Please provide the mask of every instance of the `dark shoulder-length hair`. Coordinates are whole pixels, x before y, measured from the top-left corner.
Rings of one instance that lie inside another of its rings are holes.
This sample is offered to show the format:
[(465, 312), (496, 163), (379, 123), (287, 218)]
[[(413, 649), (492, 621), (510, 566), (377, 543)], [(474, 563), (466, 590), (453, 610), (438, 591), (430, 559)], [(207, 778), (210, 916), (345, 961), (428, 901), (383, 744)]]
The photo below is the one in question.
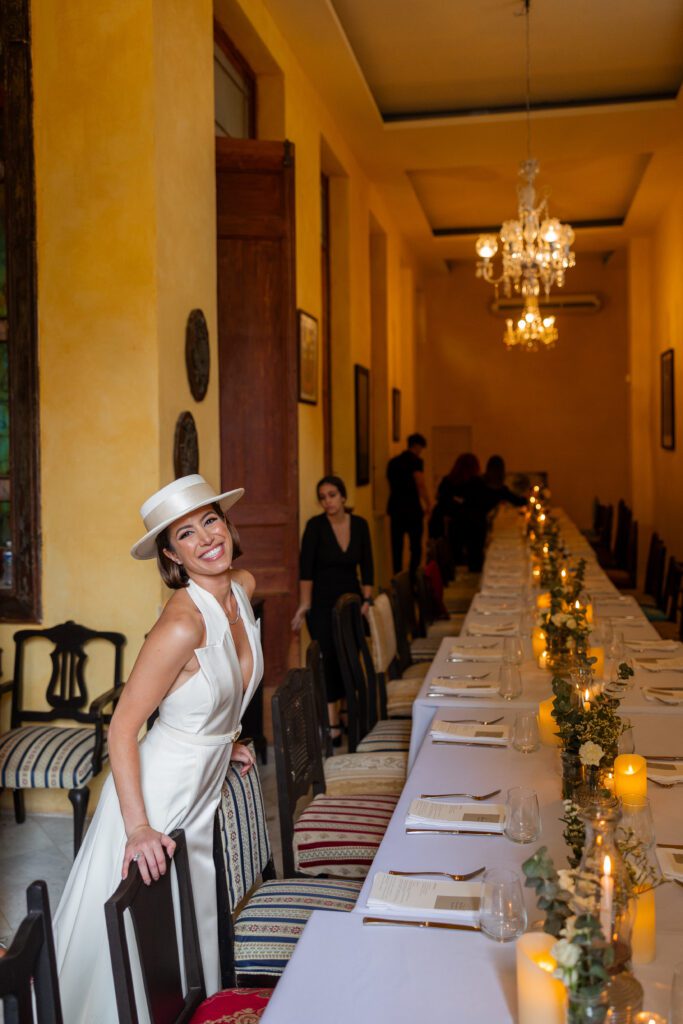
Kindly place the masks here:
[[(166, 586), (175, 590), (186, 588), (189, 582), (189, 577), (184, 567), (178, 564), (166, 555), (164, 548), (174, 550), (169, 535), (169, 527), (156, 536), (157, 560), (157, 565), (162, 579)], [(233, 550), (233, 560), (237, 559), (242, 553), (240, 538), (237, 529), (216, 501), (210, 506), (214, 511), (226, 524), (232, 540)]]

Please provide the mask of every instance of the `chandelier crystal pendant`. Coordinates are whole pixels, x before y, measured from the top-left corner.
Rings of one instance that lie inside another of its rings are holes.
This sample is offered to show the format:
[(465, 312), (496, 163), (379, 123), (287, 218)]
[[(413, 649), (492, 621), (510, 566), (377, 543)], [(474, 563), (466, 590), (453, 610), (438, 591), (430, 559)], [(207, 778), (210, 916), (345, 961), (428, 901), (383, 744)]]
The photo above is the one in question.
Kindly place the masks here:
[[(503, 222), (498, 234), (479, 235), (475, 246), (478, 257), (476, 276), (495, 286), (497, 296), (500, 285), (508, 298), (515, 292), (524, 298), (523, 316), (516, 322), (508, 320), (504, 341), (507, 346), (535, 351), (553, 345), (558, 334), (553, 317), (541, 318), (538, 308), (538, 299), (542, 291), (548, 297), (551, 287), (563, 287), (565, 280), (565, 272), (576, 264), (573, 250), (574, 232), (570, 225), (549, 216), (547, 193), (537, 200), (535, 182), (539, 169), (538, 162), (531, 157), (530, 68), (529, 20), (530, 0), (523, 0), (526, 23), (526, 102), (527, 158), (520, 163), (517, 218)], [(501, 260), (500, 272), (496, 274), (494, 260), (499, 252)]]

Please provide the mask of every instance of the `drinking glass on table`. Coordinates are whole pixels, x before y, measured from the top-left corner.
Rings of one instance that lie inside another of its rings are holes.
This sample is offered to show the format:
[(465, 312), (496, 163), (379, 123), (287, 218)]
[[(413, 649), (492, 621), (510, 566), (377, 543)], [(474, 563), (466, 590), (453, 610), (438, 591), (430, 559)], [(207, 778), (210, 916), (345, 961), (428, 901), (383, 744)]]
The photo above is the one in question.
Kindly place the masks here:
[(527, 915), (519, 876), (517, 872), (507, 869), (496, 868), (485, 871), (482, 883), (479, 917), (480, 928), (486, 935), (499, 942), (506, 942), (517, 938), (524, 933), (527, 923)]
[(540, 740), (537, 716), (535, 712), (526, 711), (518, 713), (515, 718), (512, 731), (512, 744), (515, 749), (521, 752), (526, 753), (532, 752), (538, 750), (540, 745)]
[(498, 694), (506, 700), (512, 700), (521, 696), (522, 692), (522, 686), (521, 675), (519, 667), (515, 664), (503, 661), (500, 667), (499, 675)]
[(635, 753), (635, 742), (632, 724), (631, 724), (630, 720), (624, 720), (625, 727), (618, 740), (618, 754), (631, 754)]
[(670, 1013), (670, 1024), (683, 1024), (683, 960), (674, 966), (672, 983)]
[[(639, 843), (644, 851), (654, 850), (656, 839), (654, 823), (650, 802), (647, 797), (635, 794), (628, 794), (621, 797), (622, 818), (619, 823), (619, 830), (627, 834), (631, 834)], [(658, 862), (655, 854), (652, 865), (656, 874), (660, 874)]]
[(505, 834), (511, 841), (522, 844), (532, 842), (539, 838), (541, 831), (540, 813), (537, 794), (534, 790), (524, 787), (513, 787), (507, 791)]
[(510, 636), (503, 639), (503, 651), (502, 658), (503, 662), (519, 666), (523, 661), (523, 649), (521, 637), (517, 636)]

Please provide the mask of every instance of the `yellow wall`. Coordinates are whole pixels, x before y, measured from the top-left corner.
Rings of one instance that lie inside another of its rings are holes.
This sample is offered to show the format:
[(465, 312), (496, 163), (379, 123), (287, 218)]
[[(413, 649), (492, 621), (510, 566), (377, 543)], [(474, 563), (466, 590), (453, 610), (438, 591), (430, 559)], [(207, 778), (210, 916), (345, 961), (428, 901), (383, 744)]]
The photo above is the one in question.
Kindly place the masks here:
[[(638, 395), (638, 404), (634, 406), (631, 428), (634, 441), (634, 502), (642, 518), (660, 533), (671, 554), (680, 559), (683, 555), (683, 417), (680, 412), (683, 388), (683, 262), (678, 243), (683, 226), (683, 188), (679, 188), (665, 209), (651, 236), (635, 239), (630, 246), (630, 274), (633, 292), (640, 300), (632, 302), (631, 372), (634, 397)], [(663, 450), (660, 441), (660, 354), (670, 348), (674, 349), (676, 421), (676, 451)], [(650, 538), (646, 532), (640, 544), (644, 549)]]
[[(154, 564), (134, 562), (127, 552), (142, 531), (137, 509), (145, 498), (172, 477), (173, 426), (180, 410), (191, 409), (199, 426), (201, 470), (218, 482), (212, 42), (211, 0), (125, 0), (103, 6), (82, 0), (33, 0), (32, 39), (36, 176), (44, 624), (53, 624), (72, 618), (94, 628), (119, 630), (127, 635), (126, 674), (158, 611), (162, 589)], [(200, 407), (191, 399), (183, 363), (186, 314), (197, 305), (205, 310), (212, 339), (213, 371), (209, 394)], [(93, 695), (111, 686), (111, 670), (102, 651), (91, 656)], [(46, 658), (45, 650), (27, 666), (37, 673), (26, 694), (36, 707), (44, 692)], [(70, 809), (64, 793), (30, 793), (29, 809)], [(5, 651), (6, 676), (11, 673), (13, 624), (0, 627), (0, 643)], [(3, 700), (3, 725), (8, 721), (9, 700)]]
[(596, 315), (559, 314), (557, 320), (560, 336), (555, 350), (537, 353), (507, 352), (503, 344), (504, 320), (491, 316), (488, 309), (494, 290), (474, 279), (474, 262), (460, 265), (448, 276), (428, 280), (425, 290), (425, 336), (419, 350), (419, 421), (428, 432), (434, 426), (471, 425), (474, 450), (483, 464), (492, 453), (502, 454), (510, 470), (547, 470), (554, 500), (582, 525), (590, 523), (592, 497), (612, 502), (630, 495), (628, 443), (628, 393), (626, 381), (628, 345), (625, 259), (615, 256), (605, 265), (599, 256), (582, 253), (567, 278), (567, 292), (597, 292), (603, 298), (603, 309)]

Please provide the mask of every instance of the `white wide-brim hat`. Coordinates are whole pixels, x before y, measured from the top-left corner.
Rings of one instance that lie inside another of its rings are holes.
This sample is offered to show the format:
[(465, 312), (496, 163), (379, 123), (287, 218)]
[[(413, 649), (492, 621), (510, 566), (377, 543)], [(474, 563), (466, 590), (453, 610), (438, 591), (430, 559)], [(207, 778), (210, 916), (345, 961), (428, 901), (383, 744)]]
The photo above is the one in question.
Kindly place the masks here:
[(134, 558), (142, 560), (156, 557), (156, 538), (161, 532), (178, 519), (206, 505), (218, 503), (225, 512), (245, 494), (244, 488), (239, 488), (220, 494), (199, 474), (192, 474), (175, 480), (154, 494), (141, 506), (140, 511), (147, 533), (131, 549), (131, 554)]

